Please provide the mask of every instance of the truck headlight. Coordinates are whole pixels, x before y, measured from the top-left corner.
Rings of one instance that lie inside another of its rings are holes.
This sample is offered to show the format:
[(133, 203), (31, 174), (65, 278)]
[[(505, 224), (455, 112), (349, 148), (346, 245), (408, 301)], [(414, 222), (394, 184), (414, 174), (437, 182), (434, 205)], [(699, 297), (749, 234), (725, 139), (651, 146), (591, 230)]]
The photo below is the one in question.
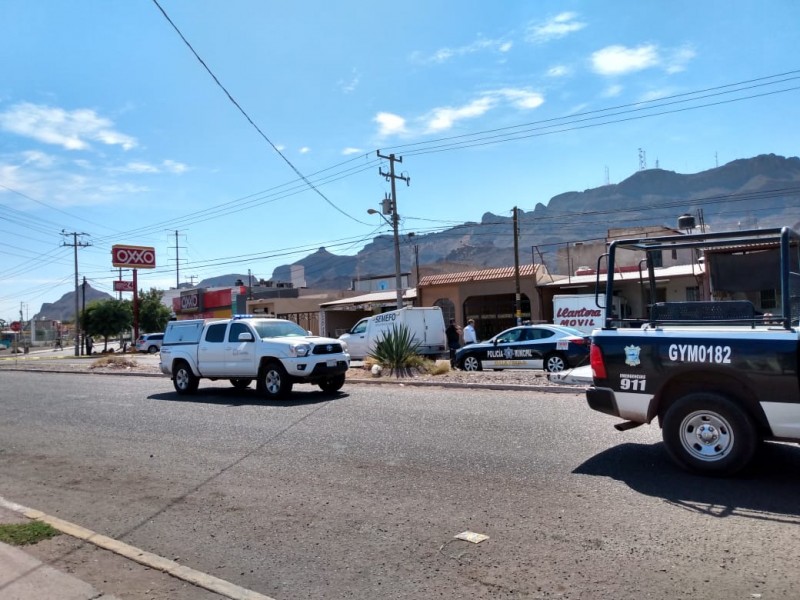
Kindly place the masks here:
[(340, 340), (340, 343), (342, 348), (342, 352), (347, 353), (348, 351), (348, 347), (346, 342), (342, 340)]
[(310, 345), (306, 344), (302, 344), (291, 347), (293, 354), (299, 357), (303, 357), (307, 356), (310, 352)]

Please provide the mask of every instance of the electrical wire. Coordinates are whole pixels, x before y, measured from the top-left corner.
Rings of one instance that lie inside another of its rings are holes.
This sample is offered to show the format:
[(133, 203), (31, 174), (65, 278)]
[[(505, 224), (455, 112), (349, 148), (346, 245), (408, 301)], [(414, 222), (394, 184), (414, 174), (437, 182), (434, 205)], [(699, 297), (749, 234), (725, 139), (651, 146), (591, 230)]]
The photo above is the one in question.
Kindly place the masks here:
[(157, 0), (152, 0), (164, 17), (173, 28), (185, 44), (218, 86), (249, 123), (295, 173), (302, 181), (328, 203), (332, 207), (340, 213), (358, 223), (366, 225), (366, 223), (354, 217), (340, 208), (335, 204), (324, 194), (304, 175), (300, 171), (280, 150), (261, 129), (235, 99), (195, 50), (191, 44), (161, 6)]

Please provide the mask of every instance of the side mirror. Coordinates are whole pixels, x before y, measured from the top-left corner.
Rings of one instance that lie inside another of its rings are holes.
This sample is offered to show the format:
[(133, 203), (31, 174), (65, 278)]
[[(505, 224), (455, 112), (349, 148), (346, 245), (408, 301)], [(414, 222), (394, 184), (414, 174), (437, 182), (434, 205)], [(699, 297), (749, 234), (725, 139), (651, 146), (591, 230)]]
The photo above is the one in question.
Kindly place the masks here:
[(248, 332), (241, 332), (238, 337), (238, 341), (241, 342), (250, 342), (254, 340), (252, 333)]

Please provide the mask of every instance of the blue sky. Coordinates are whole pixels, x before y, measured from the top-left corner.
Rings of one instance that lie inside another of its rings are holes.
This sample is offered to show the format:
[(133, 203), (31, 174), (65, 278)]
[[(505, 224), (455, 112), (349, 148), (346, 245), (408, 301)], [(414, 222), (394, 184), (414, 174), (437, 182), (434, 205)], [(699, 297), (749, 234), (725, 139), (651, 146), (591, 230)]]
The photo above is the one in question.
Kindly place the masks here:
[(112, 292), (111, 245), (126, 244), (156, 247), (158, 269), (138, 272), (140, 288), (175, 286), (175, 230), (179, 232), (180, 281), (248, 270), (267, 279), (277, 265), (291, 263), (322, 246), (337, 254), (353, 254), (378, 233), (390, 231), (377, 215), (367, 215), (391, 188), (378, 172), (377, 149), (404, 157), (397, 169), (410, 177), (411, 185), (397, 188), (401, 231), (422, 233), (480, 219), (486, 211), (507, 216), (515, 205), (526, 211), (560, 193), (619, 182), (638, 170), (640, 147), (649, 165), (688, 174), (761, 153), (798, 156), (800, 88), (800, 3), (794, 1), (540, 1), (410, 0), (403, 3), (221, 0), (159, 0), (160, 5), (240, 108), (215, 82), (152, 0), (1, 0), (0, 11), (0, 319), (26, 318), (74, 287), (73, 251), (60, 232), (83, 232), (78, 271), (97, 289)]

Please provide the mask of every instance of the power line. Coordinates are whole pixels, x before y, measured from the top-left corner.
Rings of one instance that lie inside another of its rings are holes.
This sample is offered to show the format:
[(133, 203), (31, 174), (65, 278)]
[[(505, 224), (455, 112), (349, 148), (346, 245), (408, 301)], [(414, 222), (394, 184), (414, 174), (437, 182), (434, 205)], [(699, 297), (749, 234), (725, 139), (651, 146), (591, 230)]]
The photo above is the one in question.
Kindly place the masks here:
[(295, 166), (268, 137), (234, 98), (195, 50), (180, 30), (166, 13), (157, 0), (153, 0), (154, 3), (185, 44), (218, 86), (249, 123), (272, 148), (308, 187), (312, 189), (332, 207), (345, 216), (361, 224), (367, 225), (368, 224), (354, 217), (341, 209), (337, 206), (326, 196), (304, 175)]

